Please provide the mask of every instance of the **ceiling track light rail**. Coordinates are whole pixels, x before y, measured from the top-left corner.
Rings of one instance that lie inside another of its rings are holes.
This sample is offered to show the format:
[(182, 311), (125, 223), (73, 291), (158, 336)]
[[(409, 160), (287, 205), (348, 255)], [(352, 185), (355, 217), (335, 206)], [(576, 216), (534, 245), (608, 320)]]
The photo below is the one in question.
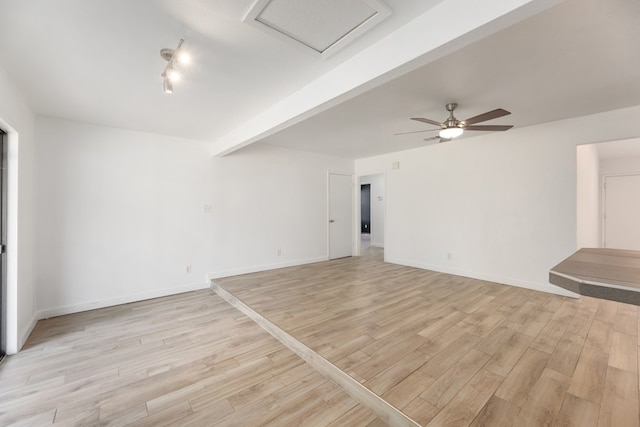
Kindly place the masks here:
[(163, 92), (169, 94), (173, 93), (173, 83), (180, 79), (180, 75), (178, 68), (178, 64), (185, 64), (189, 62), (189, 58), (187, 54), (180, 51), (184, 42), (184, 39), (180, 39), (176, 48), (175, 49), (165, 48), (161, 49), (160, 54), (163, 59), (167, 61), (167, 63), (161, 75), (163, 78)]

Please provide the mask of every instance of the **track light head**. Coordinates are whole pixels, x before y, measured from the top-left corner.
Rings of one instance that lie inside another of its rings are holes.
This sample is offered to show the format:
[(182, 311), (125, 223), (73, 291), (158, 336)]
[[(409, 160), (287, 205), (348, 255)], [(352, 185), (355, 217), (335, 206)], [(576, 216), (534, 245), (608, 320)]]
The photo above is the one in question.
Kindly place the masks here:
[(171, 80), (169, 78), (165, 77), (163, 81), (163, 89), (164, 93), (171, 94), (173, 93), (173, 88)]
[(175, 51), (174, 49), (164, 48), (160, 50), (160, 53), (161, 57), (168, 62), (172, 61)]
[(191, 61), (191, 59), (190, 55), (184, 52), (180, 52), (178, 56), (177, 54), (177, 59), (180, 64), (189, 64)]
[(175, 82), (179, 80), (180, 78), (180, 73), (173, 68), (172, 67), (168, 67), (166, 71), (166, 76), (171, 82)]

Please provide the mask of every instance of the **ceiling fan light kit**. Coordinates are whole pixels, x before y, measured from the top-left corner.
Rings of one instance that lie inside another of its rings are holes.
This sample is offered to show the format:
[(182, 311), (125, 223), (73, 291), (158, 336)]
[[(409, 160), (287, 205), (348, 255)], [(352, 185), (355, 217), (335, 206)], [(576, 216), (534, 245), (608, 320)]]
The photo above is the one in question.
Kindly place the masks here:
[[(475, 125), (475, 124), (512, 114), (510, 112), (500, 108), (478, 115), (462, 121), (457, 119), (453, 113), (459, 104), (456, 103), (448, 103), (445, 108), (449, 113), (449, 117), (443, 122), (439, 122), (434, 120), (423, 118), (411, 118), (411, 120), (418, 121), (440, 127), (439, 137), (425, 139), (425, 140), (438, 139), (442, 142), (449, 141), (462, 135), (465, 130), (476, 131), (505, 131), (513, 127), (512, 125)], [(397, 135), (412, 133), (433, 131), (438, 129), (429, 129), (422, 131), (415, 131), (396, 134)]]
[(463, 128), (459, 127), (448, 127), (448, 128), (441, 129), (439, 133), (439, 137), (443, 139), (450, 139), (455, 138), (463, 134)]
[(176, 48), (176, 49), (165, 48), (161, 49), (160, 54), (163, 59), (167, 61), (167, 63), (161, 75), (163, 78), (163, 92), (169, 94), (173, 93), (173, 83), (180, 79), (180, 74), (178, 70), (178, 64), (187, 64), (190, 62), (190, 58), (188, 54), (180, 51), (184, 42), (184, 39), (180, 39)]

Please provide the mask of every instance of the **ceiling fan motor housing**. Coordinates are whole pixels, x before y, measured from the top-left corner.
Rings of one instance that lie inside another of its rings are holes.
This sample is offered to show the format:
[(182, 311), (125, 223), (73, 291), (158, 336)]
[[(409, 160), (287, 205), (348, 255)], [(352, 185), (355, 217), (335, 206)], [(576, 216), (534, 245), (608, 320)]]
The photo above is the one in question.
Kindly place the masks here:
[(455, 103), (449, 103), (447, 104), (446, 105), (446, 110), (450, 112), (450, 114), (448, 118), (441, 124), (442, 129), (445, 129), (455, 127), (463, 127), (465, 123), (462, 123), (455, 118), (453, 114), (453, 112), (459, 104)]

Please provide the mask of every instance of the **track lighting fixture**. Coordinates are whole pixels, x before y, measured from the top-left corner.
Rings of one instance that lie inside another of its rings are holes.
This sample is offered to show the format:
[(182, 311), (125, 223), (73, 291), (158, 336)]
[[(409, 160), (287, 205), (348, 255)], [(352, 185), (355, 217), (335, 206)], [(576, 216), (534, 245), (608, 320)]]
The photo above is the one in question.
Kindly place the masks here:
[(165, 77), (163, 83), (163, 87), (164, 93), (170, 94), (173, 93), (173, 87), (172, 83), (169, 79)]
[(161, 49), (160, 53), (161, 57), (167, 61), (167, 63), (161, 75), (163, 78), (163, 87), (164, 93), (173, 94), (173, 82), (180, 80), (180, 74), (176, 67), (179, 64), (186, 64), (190, 62), (190, 58), (187, 53), (181, 51), (184, 40), (180, 39), (175, 50), (167, 48)]

